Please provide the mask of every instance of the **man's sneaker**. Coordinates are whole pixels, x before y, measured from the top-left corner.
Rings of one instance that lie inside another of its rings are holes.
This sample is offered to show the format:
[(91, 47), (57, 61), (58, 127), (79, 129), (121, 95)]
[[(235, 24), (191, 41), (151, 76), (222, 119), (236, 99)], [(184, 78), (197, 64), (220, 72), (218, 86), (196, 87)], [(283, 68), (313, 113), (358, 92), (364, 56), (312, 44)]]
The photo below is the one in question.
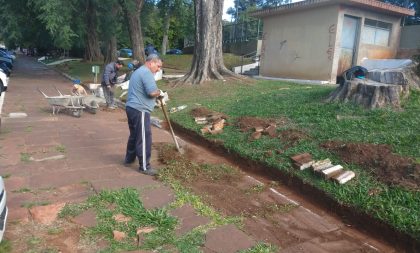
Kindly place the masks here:
[(154, 176), (158, 173), (155, 169), (151, 168), (144, 170), (141, 169), (139, 170), (140, 172), (141, 173), (152, 176)]
[(110, 110), (114, 110), (118, 107), (113, 106), (109, 106), (108, 109)]

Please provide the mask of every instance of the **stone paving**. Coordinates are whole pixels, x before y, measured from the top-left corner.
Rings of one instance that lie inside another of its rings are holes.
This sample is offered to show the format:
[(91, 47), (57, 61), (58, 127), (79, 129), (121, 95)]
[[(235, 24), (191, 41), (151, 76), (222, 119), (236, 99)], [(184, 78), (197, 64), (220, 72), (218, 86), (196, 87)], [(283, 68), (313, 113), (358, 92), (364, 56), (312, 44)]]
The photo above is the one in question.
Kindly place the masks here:
[[(46, 224), (52, 222), (65, 203), (75, 203), (83, 201), (90, 195), (105, 189), (118, 189), (124, 187), (133, 187), (140, 190), (140, 196), (146, 208), (162, 207), (174, 201), (176, 196), (171, 189), (149, 176), (139, 173), (134, 165), (130, 168), (123, 166), (128, 131), (125, 112), (120, 109), (113, 111), (99, 110), (95, 115), (84, 112), (80, 119), (63, 112), (53, 115), (52, 109), (42, 95), (37, 92), (37, 88), (52, 96), (56, 94), (54, 86), (65, 94), (71, 89), (71, 82), (52, 70), (35, 61), (35, 59), (24, 56), (20, 56), (16, 64), (2, 110), (0, 161), (1, 175), (9, 175), (5, 182), (9, 197), (7, 202), (9, 209), (8, 225), (12, 223), (33, 221)], [(233, 252), (253, 246), (254, 240), (234, 226), (215, 228), (208, 234), (203, 249), (207, 252)], [(198, 215), (190, 205), (173, 210), (171, 214), (180, 219), (181, 223), (176, 232), (180, 236), (195, 227), (209, 223), (209, 219)], [(74, 224), (90, 227), (96, 225), (95, 216), (90, 210), (73, 219)], [(164, 142), (173, 143), (170, 134), (163, 130), (152, 127), (154, 143)], [(45, 206), (23, 207), (28, 203), (47, 200), (49, 204)], [(152, 160), (152, 167), (160, 167), (155, 150)], [(28, 117), (9, 117), (10, 113), (19, 113), (24, 111)], [(39, 194), (25, 194), (21, 189), (39, 190)], [(5, 237), (9, 238), (6, 229)], [(90, 188), (84, 182), (89, 182)]]

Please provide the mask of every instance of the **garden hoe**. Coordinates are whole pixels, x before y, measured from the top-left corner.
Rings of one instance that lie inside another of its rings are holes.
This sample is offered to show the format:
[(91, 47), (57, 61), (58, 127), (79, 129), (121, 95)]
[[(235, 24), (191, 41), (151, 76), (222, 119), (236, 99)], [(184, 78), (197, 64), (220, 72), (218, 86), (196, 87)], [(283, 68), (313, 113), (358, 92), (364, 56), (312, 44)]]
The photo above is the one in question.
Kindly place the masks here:
[(180, 148), (180, 147), (177, 140), (172, 127), (169, 117), (166, 110), (164, 102), (162, 97), (157, 98), (159, 99), (163, 113), (165, 118), (168, 123), (170, 130), (172, 136), (175, 144), (176, 146), (177, 151), (182, 154), (185, 152)]

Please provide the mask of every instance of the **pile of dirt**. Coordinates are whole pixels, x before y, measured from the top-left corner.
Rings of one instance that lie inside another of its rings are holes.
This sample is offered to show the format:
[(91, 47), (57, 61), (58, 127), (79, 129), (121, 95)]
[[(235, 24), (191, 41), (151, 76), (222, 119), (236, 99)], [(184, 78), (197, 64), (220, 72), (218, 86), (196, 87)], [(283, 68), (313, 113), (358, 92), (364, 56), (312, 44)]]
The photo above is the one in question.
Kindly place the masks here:
[(274, 119), (266, 119), (255, 117), (251, 117), (246, 116), (238, 118), (236, 125), (242, 132), (247, 132), (251, 130), (255, 130), (257, 128), (266, 128), (270, 126), (271, 125), (276, 125), (276, 120)]
[(193, 117), (208, 117), (219, 118), (228, 119), (228, 116), (222, 113), (213, 111), (208, 109), (205, 107), (199, 107), (192, 109), (190, 113)]
[(413, 159), (400, 156), (392, 153), (390, 146), (386, 145), (379, 145), (364, 143), (347, 143), (335, 141), (329, 141), (322, 144), (320, 146), (339, 155), (342, 160), (347, 163), (351, 163), (359, 165), (375, 175), (379, 180), (390, 185), (396, 185), (415, 190), (420, 190), (420, 164), (415, 163)]
[(294, 146), (300, 142), (304, 140), (306, 140), (310, 139), (310, 136), (304, 132), (296, 129), (289, 129), (287, 130), (281, 131), (280, 136), (281, 140), (286, 143), (286, 147), (290, 147)]

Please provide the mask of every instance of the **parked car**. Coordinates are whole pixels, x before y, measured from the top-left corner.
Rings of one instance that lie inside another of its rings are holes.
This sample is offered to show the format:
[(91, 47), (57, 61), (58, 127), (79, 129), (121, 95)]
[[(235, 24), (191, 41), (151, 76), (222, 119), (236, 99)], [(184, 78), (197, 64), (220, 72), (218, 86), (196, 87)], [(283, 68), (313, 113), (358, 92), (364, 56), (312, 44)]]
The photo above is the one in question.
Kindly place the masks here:
[(9, 79), (5, 73), (4, 73), (2, 69), (0, 69), (0, 93), (7, 90)]
[(167, 51), (166, 54), (173, 55), (179, 55), (183, 54), (182, 50), (178, 49), (171, 49)]
[(5, 190), (3, 178), (0, 175), (0, 242), (2, 241), (4, 232), (5, 230), (6, 223), (8, 212), (8, 210), (6, 204), (6, 190)]
[(119, 56), (122, 57), (132, 57), (133, 53), (132, 54), (132, 49), (126, 48), (122, 48), (124, 49), (120, 49), (119, 52)]
[(4, 62), (0, 62), (0, 69), (5, 73), (7, 77), (9, 77), (11, 73), (11, 69), (7, 67), (6, 63)]
[(0, 48), (0, 52), (4, 53), (5, 54), (14, 61), (16, 58), (15, 53), (11, 51), (8, 51), (8, 50), (4, 48)]

